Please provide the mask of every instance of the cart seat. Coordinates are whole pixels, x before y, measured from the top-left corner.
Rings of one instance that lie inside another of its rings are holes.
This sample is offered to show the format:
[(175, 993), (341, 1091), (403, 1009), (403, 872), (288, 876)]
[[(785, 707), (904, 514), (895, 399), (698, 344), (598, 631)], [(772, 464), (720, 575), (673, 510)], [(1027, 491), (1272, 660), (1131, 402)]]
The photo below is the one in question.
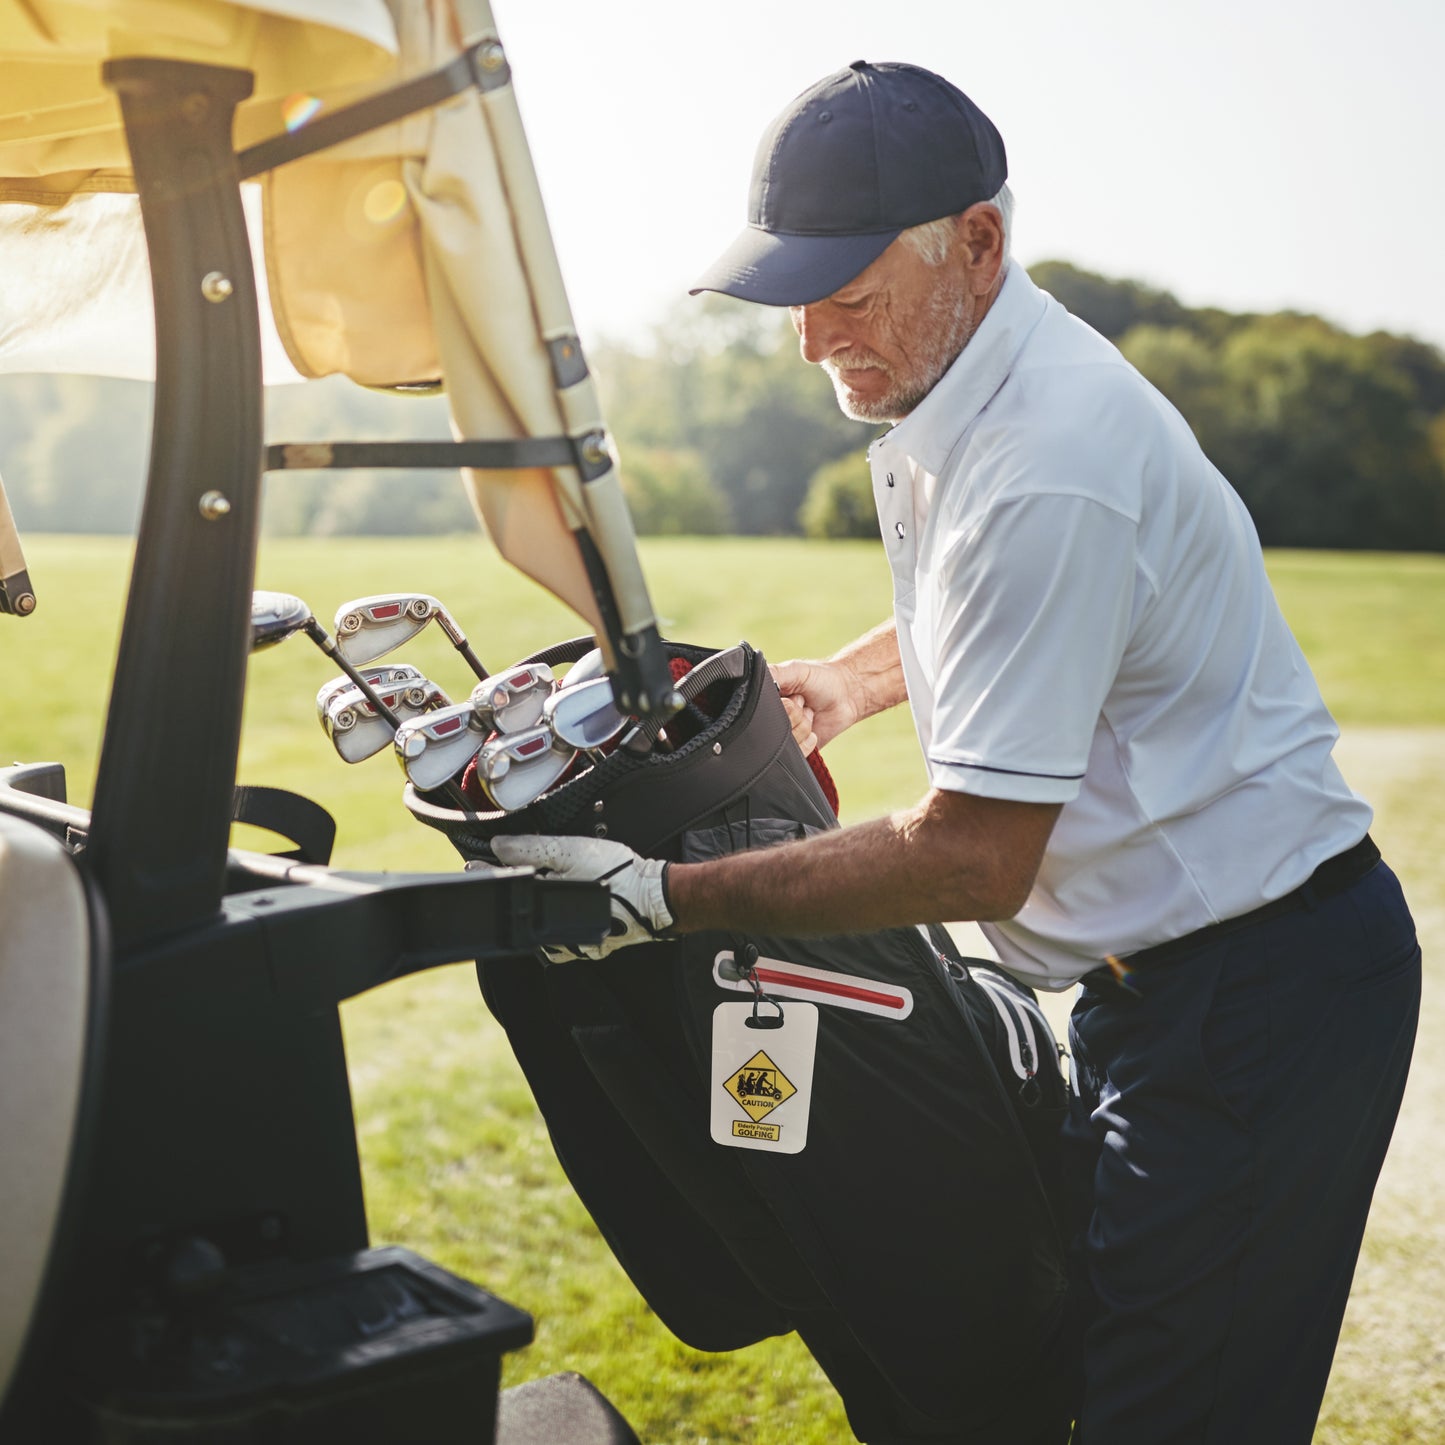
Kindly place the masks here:
[(99, 1030), (97, 972), (102, 961), (84, 879), (60, 843), (36, 824), (0, 812), (0, 1407), (1, 1411), (63, 1261), (62, 1225), (77, 1151), (74, 1143), (94, 1085), (90, 1061)]

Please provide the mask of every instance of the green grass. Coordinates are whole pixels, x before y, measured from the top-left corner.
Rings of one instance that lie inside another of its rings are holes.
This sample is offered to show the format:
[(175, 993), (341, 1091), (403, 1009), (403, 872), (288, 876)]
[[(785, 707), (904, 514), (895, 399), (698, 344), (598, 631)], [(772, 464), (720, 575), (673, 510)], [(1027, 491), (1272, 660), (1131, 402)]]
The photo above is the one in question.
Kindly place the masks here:
[[(703, 1355), (678, 1345), (639, 1300), (565, 1182), (503, 1036), (483, 1009), (470, 968), (458, 966), (404, 980), (343, 1008), (372, 1230), (377, 1241), (402, 1242), (530, 1310), (538, 1320), (537, 1343), (506, 1361), (508, 1384), (561, 1369), (582, 1369), (625, 1411), (649, 1445), (834, 1444), (851, 1438), (831, 1390), (794, 1338), (724, 1355)], [(1268, 561), (1284, 608), (1345, 730), (1345, 771), (1380, 810), (1375, 832), (1406, 880), (1428, 939), (1445, 946), (1445, 680), (1445, 557), (1276, 553)], [(1445, 1019), (1428, 1001), (1414, 1082), (1381, 1189), (1317, 1442), (1321, 1445), (1396, 1445), (1445, 1438), (1445, 1388), (1436, 1353), (1445, 1325), (1445, 1183), (1435, 1165), (1445, 1085), (1434, 1068)], [(822, 654), (887, 615), (888, 571), (877, 545), (719, 539), (649, 541), (643, 561), (668, 636), (722, 646), (745, 637), (775, 659)], [(14, 686), (0, 722), (0, 760), (64, 760), (75, 802), (89, 799), (126, 581), (129, 545), (101, 538), (29, 537), (26, 548), (41, 607), (31, 620), (0, 619), (0, 647)], [(443, 838), (415, 825), (399, 804), (401, 777), (387, 757), (350, 769), (335, 759), (315, 723), (312, 697), (332, 670), (310, 643), (298, 638), (251, 660), (240, 781), (293, 788), (321, 801), (340, 823), (336, 863), (356, 868), (454, 869), (457, 860)], [(489, 664), (500, 665), (581, 630), (569, 612), (511, 570), (474, 536), (443, 539), (270, 541), (263, 545), (257, 584), (304, 595), (324, 621), (347, 596), (412, 586), (443, 597)], [(867, 817), (914, 800), (924, 779), (906, 710), (899, 710), (828, 746), (848, 819)], [(459, 697), (472, 679), (438, 632), (404, 653)], [(246, 846), (271, 846), (246, 830)]]
[(1341, 724), (1439, 726), (1445, 723), (1445, 557), (1416, 555), (1273, 552), (1268, 557), (1269, 570), (1280, 604), (1313, 668), (1327, 702)]

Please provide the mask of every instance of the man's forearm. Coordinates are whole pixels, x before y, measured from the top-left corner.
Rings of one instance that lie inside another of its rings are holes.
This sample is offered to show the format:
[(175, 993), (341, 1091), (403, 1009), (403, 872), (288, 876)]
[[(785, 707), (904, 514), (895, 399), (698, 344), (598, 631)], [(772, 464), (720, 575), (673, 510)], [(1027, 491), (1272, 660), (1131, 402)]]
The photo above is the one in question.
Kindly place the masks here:
[(891, 619), (870, 630), (827, 660), (845, 667), (857, 678), (863, 700), (859, 720), (905, 702), (907, 695), (895, 621)]
[(934, 793), (911, 810), (789, 844), (747, 852), (699, 864), (672, 864), (667, 873), (667, 894), (678, 932), (736, 928), (795, 935), (844, 933), (929, 921), (989, 920), (1013, 916), (1026, 900), (1058, 808), (1051, 805), (1022, 805)]

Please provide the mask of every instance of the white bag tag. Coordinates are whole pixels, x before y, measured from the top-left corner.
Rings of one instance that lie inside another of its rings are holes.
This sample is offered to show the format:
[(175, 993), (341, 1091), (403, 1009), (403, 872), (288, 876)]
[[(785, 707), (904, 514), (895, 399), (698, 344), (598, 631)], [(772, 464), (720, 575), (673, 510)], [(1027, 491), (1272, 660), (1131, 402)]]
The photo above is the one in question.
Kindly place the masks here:
[[(711, 1081), (711, 1139), (720, 1145), (789, 1154), (802, 1152), (807, 1141), (819, 1015), (818, 1005), (790, 1000), (786, 1007), (763, 993), (753, 974), (754, 1000), (720, 1003), (714, 1009)], [(751, 944), (745, 952), (750, 975), (758, 952)]]

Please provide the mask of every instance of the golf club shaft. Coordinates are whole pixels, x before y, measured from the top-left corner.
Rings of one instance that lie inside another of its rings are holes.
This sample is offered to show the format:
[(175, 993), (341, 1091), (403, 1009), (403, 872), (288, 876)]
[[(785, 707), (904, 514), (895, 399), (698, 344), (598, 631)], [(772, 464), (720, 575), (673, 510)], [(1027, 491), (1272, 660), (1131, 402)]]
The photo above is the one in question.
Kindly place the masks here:
[(479, 679), (487, 679), (491, 674), (471, 647), (466, 637), (460, 628), (443, 608), (436, 613), (436, 620), (450, 641)]
[(385, 703), (371, 685), (351, 663), (343, 656), (323, 627), (313, 619), (306, 626), (305, 631), (321, 650), (339, 666), (343, 672), (360, 691), (370, 705), (391, 727), (394, 733), (402, 721)]
[(479, 678), (486, 678), (489, 674), (484, 665), (465, 638), (454, 643), (455, 648), (461, 655), (468, 665)]

